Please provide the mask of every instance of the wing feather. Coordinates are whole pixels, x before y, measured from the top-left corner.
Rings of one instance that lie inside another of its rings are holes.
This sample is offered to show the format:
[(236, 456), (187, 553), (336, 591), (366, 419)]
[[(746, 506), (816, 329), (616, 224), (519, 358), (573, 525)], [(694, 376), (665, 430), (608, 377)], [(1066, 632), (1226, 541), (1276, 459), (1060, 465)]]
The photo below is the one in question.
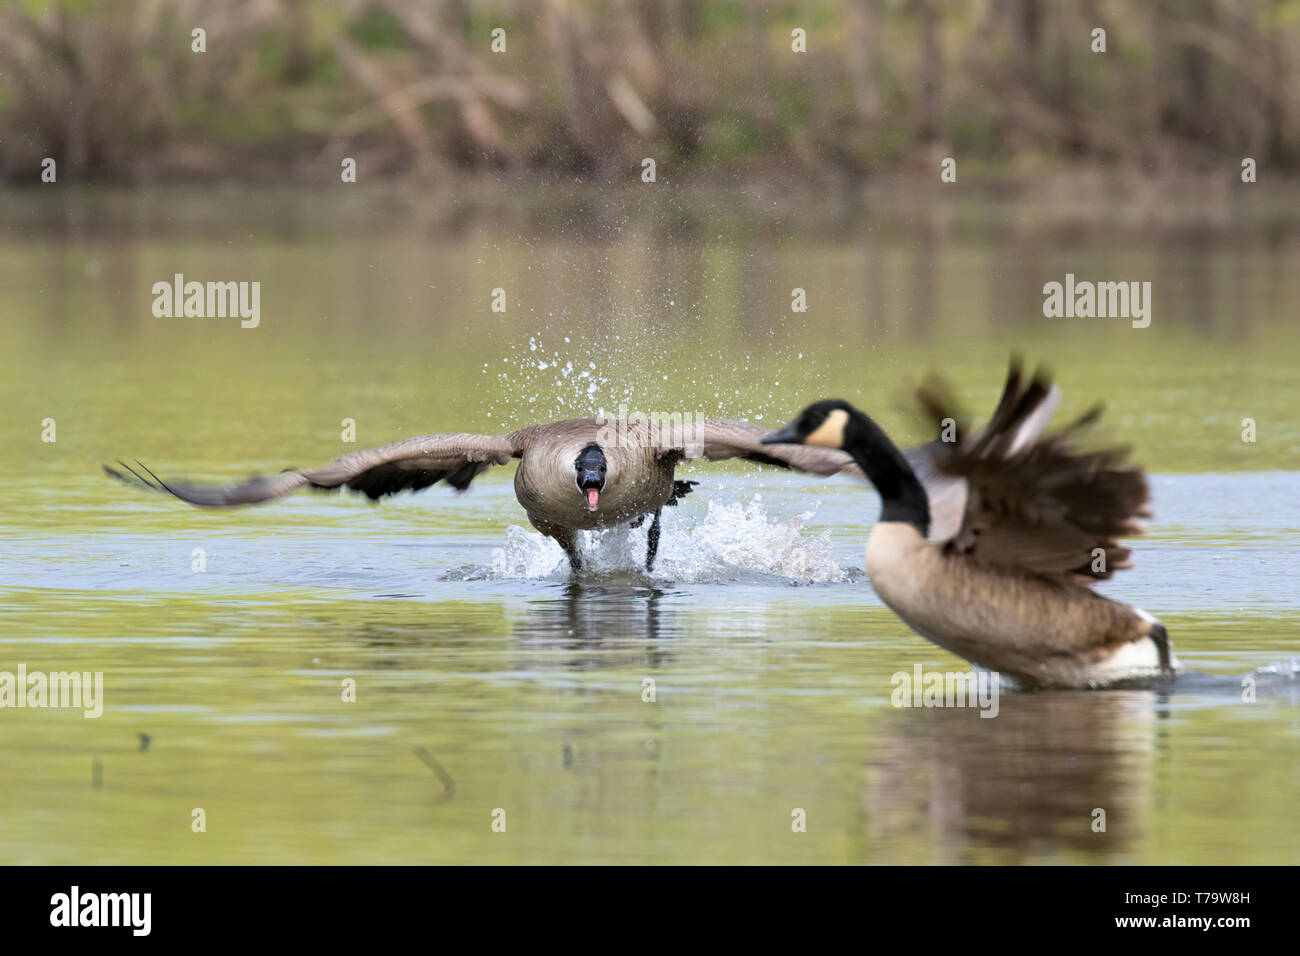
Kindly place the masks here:
[[(1115, 571), (1131, 566), (1131, 551), (1118, 539), (1143, 533), (1140, 518), (1148, 517), (1149, 488), (1142, 468), (1130, 462), (1128, 447), (1084, 448), (1088, 430), (1101, 417), (1098, 407), (1055, 433), (1045, 433), (1060, 392), (1042, 369), (1025, 385), (1018, 359), (1013, 359), (1003, 394), (987, 427), (975, 434), (959, 426), (959, 441), (929, 445), (933, 455), (929, 475), (917, 469), (933, 502), (946, 493), (950, 502), (955, 481), (964, 493), (959, 523), (952, 513), (934, 523), (931, 538), (945, 542), (948, 549), (987, 564), (1027, 570), (1069, 583), (1084, 584), (1111, 577)], [(920, 402), (933, 419), (963, 420), (945, 388), (931, 384), (923, 387)]]
[(663, 430), (663, 439), (660, 444), (660, 454), (675, 454), (684, 459), (703, 457), (709, 461), (739, 459), (824, 476), (846, 474), (865, 481), (865, 476), (849, 454), (841, 450), (794, 444), (763, 445), (761, 439), (771, 430), (747, 421), (727, 419), (708, 419), (700, 426), (675, 426)]
[(303, 488), (330, 489), (342, 487), (361, 492), (373, 500), (408, 490), (417, 491), (443, 480), (463, 492), (473, 479), (491, 466), (505, 464), (517, 453), (511, 436), (492, 436), (462, 433), (442, 433), (411, 438), (377, 448), (353, 452), (310, 471), (289, 470), (273, 476), (255, 476), (238, 483), (226, 485), (203, 485), (181, 480), (163, 481), (139, 462), (135, 463), (146, 475), (120, 461), (123, 471), (105, 464), (104, 472), (125, 483), (171, 494), (194, 505), (221, 507), (266, 502)]

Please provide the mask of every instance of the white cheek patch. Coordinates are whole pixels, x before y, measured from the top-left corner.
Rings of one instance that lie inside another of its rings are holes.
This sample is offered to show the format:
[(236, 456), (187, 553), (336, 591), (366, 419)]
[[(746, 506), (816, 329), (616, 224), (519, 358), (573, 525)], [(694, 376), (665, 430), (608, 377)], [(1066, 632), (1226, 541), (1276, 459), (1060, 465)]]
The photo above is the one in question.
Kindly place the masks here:
[(845, 429), (848, 421), (848, 413), (842, 409), (834, 409), (829, 414), (824, 422), (804, 439), (804, 445), (810, 445), (838, 449), (843, 447)]

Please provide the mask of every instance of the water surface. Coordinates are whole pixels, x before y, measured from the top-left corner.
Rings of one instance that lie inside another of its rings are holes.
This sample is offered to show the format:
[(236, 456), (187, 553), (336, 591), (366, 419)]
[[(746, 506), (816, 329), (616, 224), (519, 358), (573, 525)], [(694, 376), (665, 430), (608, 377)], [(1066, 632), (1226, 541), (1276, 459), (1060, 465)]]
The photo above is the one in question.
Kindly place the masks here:
[[(67, 710), (0, 710), (0, 860), (7, 862), (872, 862), (1295, 862), (1300, 856), (1300, 695), (1289, 669), (1299, 655), (1300, 425), (1295, 417), (1300, 246), (1286, 221), (1062, 228), (987, 209), (853, 214), (826, 222), (730, 209), (715, 222), (682, 204), (611, 210), (592, 198), (556, 212), (390, 222), (265, 214), (263, 198), (231, 191), (223, 215), (187, 218), (156, 194), (82, 195), (9, 219), (0, 246), (6, 494), (0, 504), (0, 670), (104, 671), (103, 717)], [(571, 580), (560, 550), (528, 528), (503, 468), (459, 496), (442, 487), (375, 506), (349, 497), (303, 495), (258, 508), (213, 514), (110, 483), (99, 462), (138, 456), (159, 473), (217, 480), (318, 463), (350, 450), (436, 430), (505, 431), (534, 420), (630, 407), (748, 417), (777, 426), (807, 401), (835, 393), (863, 404), (905, 442), (924, 438), (906, 392), (926, 370), (943, 369), (976, 412), (991, 409), (1012, 347), (1054, 364), (1070, 413), (1105, 398), (1109, 424), (1151, 468), (1156, 516), (1130, 570), (1105, 589), (1160, 616), (1194, 676), (1177, 690), (1003, 695), (996, 720), (971, 711), (891, 708), (891, 675), (916, 665), (959, 672), (966, 665), (907, 630), (874, 597), (862, 571), (862, 547), (878, 506), (870, 489), (746, 467), (690, 466), (698, 492), (669, 512), (656, 573), (639, 571), (645, 528), (593, 539), (592, 571)], [(1043, 319), (1040, 286), (1069, 272), (1154, 281), (1153, 325)], [(220, 319), (154, 319), (149, 287), (175, 274), (263, 282), (261, 326)], [(1262, 667), (1256, 702), (1242, 702), (1242, 677)], [(808, 290), (809, 313), (790, 313), (791, 288)], [(507, 313), (490, 311), (492, 289), (507, 289)], [(807, 833), (791, 833), (794, 809), (807, 812)], [(344, 418), (356, 422), (356, 445), (341, 441)], [(191, 831), (193, 809), (206, 811), (206, 833)], [(41, 441), (44, 419), (56, 420), (57, 442)], [(491, 831), (495, 809), (506, 810), (506, 833)]]

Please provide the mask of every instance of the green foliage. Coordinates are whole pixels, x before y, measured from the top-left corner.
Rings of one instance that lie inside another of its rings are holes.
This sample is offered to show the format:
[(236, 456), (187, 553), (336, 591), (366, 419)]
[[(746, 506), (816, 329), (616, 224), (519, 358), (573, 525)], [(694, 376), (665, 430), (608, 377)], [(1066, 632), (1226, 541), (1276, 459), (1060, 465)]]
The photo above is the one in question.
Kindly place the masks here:
[[(1300, 71), (1300, 0), (1209, 0), (1193, 5), (1128, 5), (1100, 0), (1095, 13), (1076, 4), (964, 4), (814, 0), (756, 5), (743, 0), (683, 0), (630, 4), (601, 0), (430, 3), (426, 27), (414, 30), (399, 0), (371, 0), (346, 8), (321, 0), (228, 0), (206, 55), (191, 54), (187, 37), (195, 6), (178, 0), (23, 0), (7, 8), (0, 41), (0, 140), (11, 146), (0, 175), (79, 143), (88, 175), (131, 176), (136, 165), (156, 166), (159, 145), (182, 144), (188, 157), (211, 156), (214, 171), (230, 167), (218, 152), (232, 143), (297, 166), (329, 147), (370, 146), (382, 153), (384, 171), (484, 166), (582, 174), (632, 168), (645, 154), (672, 155), (678, 173), (714, 172), (733, 163), (812, 174), (831, 169), (864, 175), (914, 162), (921, 148), (960, 154), (965, 169), (1021, 168), (1024, 161), (1097, 158), (1119, 166), (1217, 168), (1253, 148), (1275, 175), (1300, 171)], [(1096, 19), (1107, 26), (1108, 53), (1092, 54), (1087, 40)], [(488, 52), (489, 32), (498, 25), (508, 31), (508, 53)], [(790, 51), (790, 29), (808, 30), (808, 53)], [(87, 107), (69, 125), (67, 102)]]
[(702, 165), (724, 164), (736, 160), (758, 155), (764, 151), (763, 137), (753, 118), (742, 112), (719, 113), (711, 119), (706, 130), (702, 147), (695, 161)]
[(373, 50), (402, 49), (407, 46), (406, 34), (401, 24), (395, 16), (383, 7), (370, 6), (365, 8), (359, 16), (349, 24), (347, 30), (348, 36), (363, 47)]
[(951, 144), (954, 154), (1000, 158), (1004, 156), (1005, 144), (997, 117), (991, 113), (986, 112), (957, 114), (950, 126)]
[(702, 35), (712, 37), (737, 31), (747, 25), (751, 18), (750, 5), (742, 0), (719, 0), (702, 5), (698, 15)]

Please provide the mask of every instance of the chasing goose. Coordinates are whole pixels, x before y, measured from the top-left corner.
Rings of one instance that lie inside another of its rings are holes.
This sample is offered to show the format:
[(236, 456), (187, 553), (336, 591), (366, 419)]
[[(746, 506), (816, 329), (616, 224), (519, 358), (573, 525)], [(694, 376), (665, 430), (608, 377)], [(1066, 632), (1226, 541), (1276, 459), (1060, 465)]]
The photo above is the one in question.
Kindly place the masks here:
[(844, 401), (828, 400), (809, 405), (792, 423), (762, 440), (776, 448), (792, 442), (848, 451), (879, 492), (883, 510), (868, 539), (865, 560), (870, 583), (884, 602), (920, 635), (984, 668), (1001, 672), (1026, 689), (1097, 687), (1123, 680), (1147, 680), (1178, 671), (1165, 628), (1148, 613), (1094, 593), (1091, 584), (1131, 565), (1129, 551), (1116, 539), (1143, 532), (1137, 518), (1147, 517), (1148, 486), (1141, 468), (1127, 463), (1127, 449), (1078, 450), (1073, 439), (1100, 417), (1100, 406), (1053, 435), (1044, 434), (1061, 394), (1043, 370), (1025, 385), (1018, 360), (1013, 358), (1003, 393), (989, 424), (978, 434), (964, 435), (945, 389), (936, 381), (921, 389), (921, 401), (936, 422), (950, 427), (952, 442), (934, 441), (923, 455), (903, 455), (873, 420)]
[(147, 478), (121, 461), (122, 471), (105, 464), (105, 473), (126, 483), (168, 493), (195, 505), (217, 507), (261, 503), (303, 488), (332, 489), (344, 487), (365, 493), (372, 500), (406, 490), (419, 491), (443, 479), (457, 491), (466, 491), (473, 479), (490, 467), (520, 459), (514, 480), (515, 494), (535, 529), (560, 543), (576, 573), (582, 566), (575, 533), (627, 523), (638, 527), (647, 515), (654, 515), (648, 533), (646, 568), (652, 570), (659, 544), (661, 509), (688, 494), (697, 482), (674, 479), (675, 467), (685, 459), (701, 456), (711, 461), (738, 458), (825, 476), (845, 472), (862, 477), (848, 452), (795, 445), (766, 447), (760, 442), (767, 429), (740, 420), (711, 419), (699, 424), (671, 425), (635, 418), (629, 420), (577, 419), (531, 425), (504, 436), (458, 433), (432, 434), (346, 455), (311, 471), (291, 470), (230, 485), (208, 486), (162, 480), (137, 461)]

